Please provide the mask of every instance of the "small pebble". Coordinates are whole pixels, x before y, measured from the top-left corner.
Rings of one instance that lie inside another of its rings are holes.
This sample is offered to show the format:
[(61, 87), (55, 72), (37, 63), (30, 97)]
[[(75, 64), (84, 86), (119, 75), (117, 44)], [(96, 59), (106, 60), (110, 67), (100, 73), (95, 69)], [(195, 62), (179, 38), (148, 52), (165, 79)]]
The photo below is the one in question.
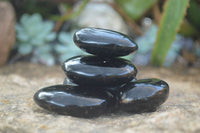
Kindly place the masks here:
[(125, 56), (130, 54), (137, 50), (138, 48), (137, 44), (129, 37), (128, 36), (118, 32), (110, 30), (95, 28), (85, 28), (78, 31), (74, 34), (74, 41), (77, 46), (86, 52), (92, 54), (107, 58), (112, 57)]

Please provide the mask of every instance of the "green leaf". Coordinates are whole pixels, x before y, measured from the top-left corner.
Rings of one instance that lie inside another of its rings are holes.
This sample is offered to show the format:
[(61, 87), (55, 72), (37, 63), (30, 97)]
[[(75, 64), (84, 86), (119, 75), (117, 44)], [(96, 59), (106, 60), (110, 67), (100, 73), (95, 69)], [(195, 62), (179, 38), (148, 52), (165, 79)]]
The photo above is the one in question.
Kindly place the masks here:
[(123, 9), (132, 19), (137, 20), (149, 9), (154, 5), (157, 0), (116, 0), (116, 1), (120, 7), (121, 5)]
[(54, 48), (57, 53), (62, 54), (63, 54), (67, 52), (69, 48), (65, 45), (57, 44), (57, 46), (56, 44)]
[(26, 25), (26, 24), (30, 17), (28, 14), (25, 14), (21, 17), (20, 22), (22, 25)]
[(27, 55), (31, 53), (32, 51), (32, 46), (28, 44), (21, 44), (20, 46), (19, 44), (18, 52), (22, 55)]
[(154, 49), (152, 55), (152, 64), (158, 66), (162, 66), (162, 65), (169, 50), (177, 32), (179, 27), (180, 27), (182, 21), (189, 2), (189, 0), (168, 0), (166, 3), (163, 16), (162, 17), (160, 24), (159, 29), (157, 36), (156, 42), (154, 45)]
[(44, 40), (40, 39), (39, 39), (34, 38), (30, 40), (29, 43), (33, 46), (40, 46), (44, 44), (45, 43)]
[(58, 35), (58, 41), (59, 39), (60, 43), (67, 44), (68, 44), (68, 45), (72, 43), (73, 45), (73, 37), (70, 33), (62, 32)]
[(42, 54), (50, 53), (52, 49), (51, 45), (45, 44), (47, 45), (45, 45), (38, 47), (37, 48), (37, 49), (41, 55)]
[(47, 21), (43, 23), (43, 30), (48, 33), (52, 31), (54, 27), (54, 26), (53, 22), (49, 21)]
[(54, 32), (52, 32), (48, 34), (45, 38), (46, 41), (53, 41), (56, 37), (56, 33)]
[(22, 16), (21, 22), (23, 26), (26, 30), (26, 31), (30, 36), (34, 36), (41, 31), (42, 28), (43, 30), (42, 23), (42, 16), (39, 14), (34, 14), (31, 16), (29, 16), (25, 14), (25, 15)]
[(19, 41), (22, 42), (27, 42), (29, 40), (29, 36), (26, 34), (25, 34), (18, 32), (16, 36)]

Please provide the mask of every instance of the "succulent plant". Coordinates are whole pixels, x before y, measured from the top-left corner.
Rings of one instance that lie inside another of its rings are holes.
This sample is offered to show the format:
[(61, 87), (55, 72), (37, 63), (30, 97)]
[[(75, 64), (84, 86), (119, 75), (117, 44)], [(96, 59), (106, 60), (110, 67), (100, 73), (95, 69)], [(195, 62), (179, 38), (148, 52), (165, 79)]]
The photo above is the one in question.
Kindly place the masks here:
[(59, 36), (58, 34), (58, 39), (59, 43), (56, 44), (54, 48), (55, 48), (56, 54), (57, 52), (58, 58), (60, 63), (64, 62), (65, 60), (69, 58), (80, 54), (85, 54), (76, 46), (75, 45), (73, 41), (73, 33), (64, 32), (60, 32)]
[(43, 21), (41, 15), (39, 14), (27, 15), (29, 14), (24, 14), (21, 18), (19, 23), (17, 25), (16, 23), (17, 40), (16, 47), (18, 51), (19, 54), (24, 55), (33, 54), (32, 61), (37, 62), (39, 62), (48, 65), (53, 65), (54, 63), (54, 58), (52, 54), (52, 46), (51, 42), (56, 39), (56, 33), (52, 32), (54, 26), (53, 22), (49, 21)]

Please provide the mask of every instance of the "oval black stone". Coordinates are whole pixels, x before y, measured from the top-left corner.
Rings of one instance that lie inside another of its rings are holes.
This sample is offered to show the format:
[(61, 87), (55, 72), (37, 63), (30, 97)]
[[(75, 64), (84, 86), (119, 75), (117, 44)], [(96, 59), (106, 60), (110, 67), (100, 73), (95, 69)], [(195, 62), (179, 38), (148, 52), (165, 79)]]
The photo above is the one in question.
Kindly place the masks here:
[(128, 82), (135, 78), (137, 71), (136, 67), (129, 61), (124, 59), (117, 58), (105, 59), (100, 58), (96, 56), (79, 56), (69, 59), (63, 63), (63, 69), (70, 80), (72, 82), (79, 85), (90, 86), (111, 86), (120, 85)]
[(131, 112), (139, 113), (144, 112), (155, 111), (158, 106), (165, 102), (168, 97), (169, 92), (169, 88), (168, 84), (164, 81), (159, 79), (151, 78), (147, 79), (145, 79), (137, 80), (128, 84), (124, 87), (122, 88), (121, 93), (122, 94), (120, 102), (120, 109), (124, 111)]
[(112, 110), (116, 107), (117, 103), (117, 100), (115, 96), (109, 91), (105, 89), (97, 89), (86, 87), (82, 87), (66, 85), (54, 85), (56, 86), (52, 86), (44, 88), (38, 91), (34, 96), (34, 101), (41, 107), (50, 111), (56, 112), (56, 113), (60, 114), (69, 115), (77, 117), (82, 117), (87, 118), (92, 117), (96, 117), (102, 114), (104, 114)]
[(105, 29), (93, 28), (85, 28), (80, 30), (75, 33), (73, 38), (76, 45), (80, 48), (88, 53), (104, 57), (112, 57), (125, 56), (137, 50), (138, 48), (137, 44), (129, 37), (128, 36), (118, 32), (110, 30)]

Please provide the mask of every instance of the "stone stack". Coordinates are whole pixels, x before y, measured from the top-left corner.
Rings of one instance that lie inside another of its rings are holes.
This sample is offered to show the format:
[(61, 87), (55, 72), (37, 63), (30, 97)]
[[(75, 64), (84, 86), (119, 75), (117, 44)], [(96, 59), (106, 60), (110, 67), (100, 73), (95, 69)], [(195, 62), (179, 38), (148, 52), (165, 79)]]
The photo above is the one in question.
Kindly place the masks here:
[(85, 28), (74, 33), (74, 42), (79, 48), (92, 55), (85, 55), (73, 57), (67, 60), (63, 63), (62, 67), (67, 77), (65, 79), (63, 85), (57, 85), (44, 88), (38, 91), (34, 96), (34, 100), (40, 107), (60, 114), (64, 114), (79, 117), (83, 117), (87, 118), (91, 117), (95, 117), (120, 110), (133, 113), (137, 113), (153, 111), (167, 99), (169, 92), (169, 86), (165, 81), (153, 78), (136, 80), (137, 69), (131, 61), (120, 58), (119, 57), (128, 55), (134, 52), (138, 49), (137, 44), (130, 38), (124, 34), (109, 30), (94, 28)]

